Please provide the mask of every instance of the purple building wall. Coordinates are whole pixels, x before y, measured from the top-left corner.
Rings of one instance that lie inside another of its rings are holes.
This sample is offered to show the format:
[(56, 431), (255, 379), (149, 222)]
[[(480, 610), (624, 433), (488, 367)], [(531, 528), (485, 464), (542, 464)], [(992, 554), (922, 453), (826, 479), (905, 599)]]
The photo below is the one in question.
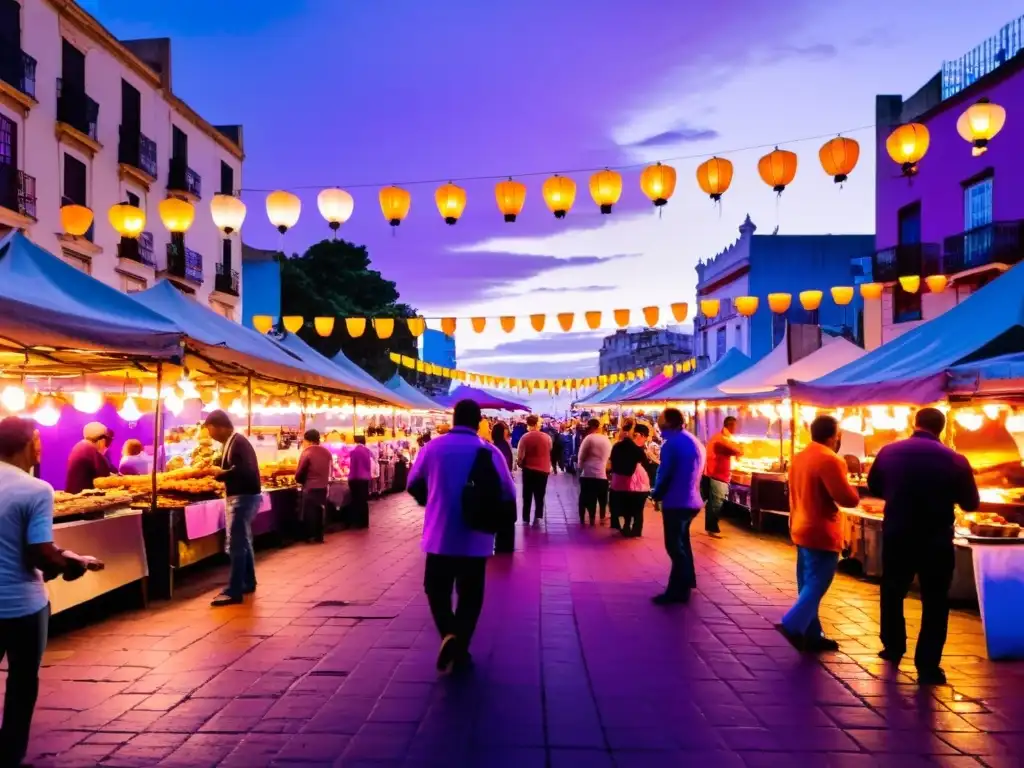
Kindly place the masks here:
[[(924, 114), (912, 115), (914, 98), (904, 105), (902, 122), (922, 122), (930, 131), (930, 148), (920, 164), (918, 173), (909, 184), (886, 151), (885, 139), (901, 121), (899, 114), (894, 115), (890, 125), (886, 119), (886, 99), (891, 105), (893, 97), (879, 97), (876, 169), (876, 249), (880, 250), (897, 245), (897, 218), (899, 209), (915, 202), (921, 202), (921, 242), (941, 244), (946, 237), (965, 231), (964, 185), (987, 174), (993, 176), (993, 222), (1024, 220), (1024, 109), (1024, 57), (1017, 56), (952, 97), (933, 105)], [(971, 146), (957, 133), (956, 122), (967, 107), (985, 97), (1007, 109), (1006, 125), (980, 157), (972, 157)], [(925, 87), (940, 88), (937, 79)]]

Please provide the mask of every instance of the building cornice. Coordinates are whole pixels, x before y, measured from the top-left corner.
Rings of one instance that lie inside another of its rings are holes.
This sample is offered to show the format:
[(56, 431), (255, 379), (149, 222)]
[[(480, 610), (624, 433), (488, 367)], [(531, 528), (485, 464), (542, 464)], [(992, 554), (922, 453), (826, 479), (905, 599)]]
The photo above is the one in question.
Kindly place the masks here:
[(184, 102), (164, 86), (160, 76), (125, 46), (93, 17), (72, 0), (46, 0), (57, 12), (61, 20), (65, 21), (84, 33), (110, 53), (135, 74), (144, 80), (163, 96), (169, 105), (194, 126), (240, 161), (244, 160), (244, 150), (231, 141)]

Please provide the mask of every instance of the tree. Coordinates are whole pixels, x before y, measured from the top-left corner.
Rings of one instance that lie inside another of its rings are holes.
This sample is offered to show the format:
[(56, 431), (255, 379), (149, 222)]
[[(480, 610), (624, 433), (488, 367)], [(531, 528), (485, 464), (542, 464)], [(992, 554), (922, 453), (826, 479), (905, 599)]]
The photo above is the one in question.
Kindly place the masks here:
[[(283, 259), (281, 265), (282, 315), (301, 315), (308, 320), (320, 316), (337, 318), (333, 333), (328, 337), (319, 336), (309, 321), (299, 333), (301, 338), (327, 357), (333, 357), (340, 350), (352, 361), (382, 381), (394, 374), (395, 366), (389, 357), (389, 352), (416, 356), (416, 341), (403, 321), (396, 322), (392, 338), (380, 340), (369, 322), (374, 317), (408, 318), (417, 315), (412, 307), (399, 301), (399, 293), (394, 282), (383, 278), (379, 272), (372, 269), (367, 249), (339, 239), (322, 241), (312, 246), (302, 255)], [(367, 329), (361, 337), (353, 338), (346, 332), (344, 317), (367, 317)]]

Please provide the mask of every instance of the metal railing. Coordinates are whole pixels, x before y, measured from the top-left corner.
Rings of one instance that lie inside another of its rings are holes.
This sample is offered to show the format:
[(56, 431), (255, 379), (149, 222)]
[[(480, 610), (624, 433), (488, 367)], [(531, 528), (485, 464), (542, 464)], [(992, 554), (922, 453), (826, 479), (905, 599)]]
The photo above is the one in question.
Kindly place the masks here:
[(90, 98), (84, 90), (64, 84), (62, 78), (57, 78), (57, 120), (70, 126), (94, 140), (98, 140), (98, 116), (99, 106), (97, 102)]
[(167, 244), (167, 253), (166, 272), (171, 275), (179, 277), (201, 285), (204, 281), (203, 264), (203, 258), (201, 254), (179, 244), (171, 242)]
[(11, 48), (0, 52), (0, 79), (8, 83), (30, 97), (35, 98), (36, 88), (36, 70), (37, 64), (36, 59), (18, 48)]
[(192, 169), (187, 166), (187, 162), (177, 158), (171, 157), (167, 189), (171, 191), (185, 192), (201, 199), (201, 176)]
[(137, 168), (154, 179), (158, 176), (157, 151), (156, 142), (146, 136), (139, 131), (129, 126), (120, 126), (118, 157), (118, 162)]
[(33, 219), (37, 219), (36, 179), (10, 165), (0, 165), (0, 206)]
[(237, 270), (230, 269), (222, 262), (216, 264), (215, 285), (215, 290), (222, 293), (239, 296), (239, 274)]
[(1024, 256), (1024, 221), (1003, 221), (988, 224), (945, 239), (943, 247), (943, 273), (953, 274), (979, 267), (995, 264), (1013, 265), (1021, 261)]
[(903, 244), (879, 251), (873, 255), (872, 274), (876, 282), (896, 282), (900, 276), (933, 274), (941, 271), (941, 253), (937, 243), (918, 243), (916, 244)]
[(122, 238), (118, 244), (118, 258), (130, 260), (151, 267), (155, 267), (154, 239), (152, 232), (143, 232), (136, 238)]
[(956, 60), (943, 62), (941, 74), (942, 98), (946, 99), (967, 88), (977, 80), (993, 71), (1024, 49), (1024, 15), (1005, 25), (995, 34)]

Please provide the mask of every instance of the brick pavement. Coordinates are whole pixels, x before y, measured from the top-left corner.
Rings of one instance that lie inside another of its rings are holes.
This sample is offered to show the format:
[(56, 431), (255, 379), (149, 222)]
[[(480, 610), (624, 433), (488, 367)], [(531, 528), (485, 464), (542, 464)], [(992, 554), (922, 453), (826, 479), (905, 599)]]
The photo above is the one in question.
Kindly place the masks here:
[[(576, 521), (574, 480), (563, 476), (552, 482), (547, 523), (520, 532), (516, 555), (490, 563), (486, 606), (474, 647), (475, 669), (465, 678), (439, 678), (432, 668), (438, 642), (421, 592), (420, 511), (407, 496), (376, 502), (371, 531), (334, 534), (324, 546), (297, 546), (258, 555), (258, 596), (244, 606), (213, 610), (207, 606), (220, 573), (196, 574), (184, 597), (52, 638), (45, 660), (31, 752), (37, 766), (486, 766), (490, 768), (626, 768), (699, 764), (711, 766), (1017, 766), (1024, 746), (1024, 664), (992, 664), (985, 659), (977, 616), (954, 613), (945, 664), (952, 686), (920, 692), (908, 667), (893, 672), (877, 661), (877, 587), (840, 576), (822, 613), (826, 629), (842, 642), (842, 652), (815, 659), (798, 656), (771, 627), (793, 598), (794, 550), (784, 542), (730, 528), (723, 540), (694, 535), (700, 592), (687, 607), (657, 608), (648, 601), (667, 575), (658, 514), (649, 513), (644, 539), (626, 541), (603, 528), (581, 529)], [(920, 605), (907, 601), (913, 624)]]

